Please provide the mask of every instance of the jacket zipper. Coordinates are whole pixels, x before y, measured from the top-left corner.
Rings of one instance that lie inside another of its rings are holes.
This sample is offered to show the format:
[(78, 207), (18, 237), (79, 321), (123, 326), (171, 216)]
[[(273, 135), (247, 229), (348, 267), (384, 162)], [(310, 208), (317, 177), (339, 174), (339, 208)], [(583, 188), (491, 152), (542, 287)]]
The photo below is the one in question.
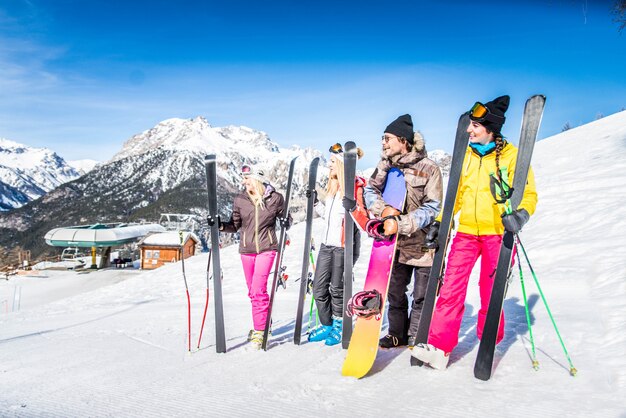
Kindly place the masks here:
[(255, 239), (256, 253), (258, 254), (260, 253), (259, 236), (258, 238), (259, 233), (258, 224), (258, 205), (255, 204)]
[(325, 243), (327, 243), (331, 217), (332, 213), (332, 211), (335, 199), (335, 196), (333, 196), (328, 214), (327, 225), (326, 232), (326, 236), (324, 242)]
[(475, 235), (480, 235), (480, 231), (479, 226), (477, 214), (478, 198), (479, 181), (482, 167), (482, 161), (483, 157), (481, 156), (480, 155), (479, 164), (479, 168), (477, 172), (476, 190), (474, 199), (475, 205), (474, 211), (477, 234)]

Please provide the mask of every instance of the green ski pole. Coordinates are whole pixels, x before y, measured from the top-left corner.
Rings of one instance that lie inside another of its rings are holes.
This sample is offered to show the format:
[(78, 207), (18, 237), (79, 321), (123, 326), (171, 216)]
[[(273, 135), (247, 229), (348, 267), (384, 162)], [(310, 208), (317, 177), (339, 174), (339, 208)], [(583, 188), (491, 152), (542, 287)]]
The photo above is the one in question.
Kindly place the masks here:
[(577, 374), (577, 370), (574, 366), (569, 355), (554, 319), (540, 285), (533, 268), (530, 262), (524, 247), (518, 236), (518, 242), (521, 249), (523, 253), (539, 292), (550, 318), (566, 357), (570, 367), (570, 375), (574, 376)]

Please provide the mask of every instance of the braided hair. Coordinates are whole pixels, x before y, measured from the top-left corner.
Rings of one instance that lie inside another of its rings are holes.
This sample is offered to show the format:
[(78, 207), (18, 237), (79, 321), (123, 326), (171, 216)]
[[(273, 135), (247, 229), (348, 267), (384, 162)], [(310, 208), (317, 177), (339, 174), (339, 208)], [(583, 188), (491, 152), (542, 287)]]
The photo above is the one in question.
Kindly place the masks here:
[(500, 157), (505, 144), (505, 142), (503, 138), (501, 133), (498, 133), (494, 132), (494, 137), (496, 146), (495, 148), (496, 156), (495, 154), (496, 169), (497, 175), (500, 182), (502, 182), (503, 181), (501, 172), (499, 164)]

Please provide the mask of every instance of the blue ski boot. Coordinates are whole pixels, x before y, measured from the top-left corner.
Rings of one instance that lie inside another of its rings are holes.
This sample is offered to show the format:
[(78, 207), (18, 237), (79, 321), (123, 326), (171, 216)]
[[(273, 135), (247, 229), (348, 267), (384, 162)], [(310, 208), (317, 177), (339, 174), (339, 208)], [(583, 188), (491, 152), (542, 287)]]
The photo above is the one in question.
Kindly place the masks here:
[(320, 324), (320, 325), (311, 331), (308, 336), (308, 341), (311, 342), (317, 342), (326, 340), (332, 329), (332, 325), (328, 325), (328, 326)]
[(333, 346), (339, 344), (342, 339), (342, 318), (337, 318), (333, 320), (332, 330), (325, 341), (325, 345), (329, 346)]

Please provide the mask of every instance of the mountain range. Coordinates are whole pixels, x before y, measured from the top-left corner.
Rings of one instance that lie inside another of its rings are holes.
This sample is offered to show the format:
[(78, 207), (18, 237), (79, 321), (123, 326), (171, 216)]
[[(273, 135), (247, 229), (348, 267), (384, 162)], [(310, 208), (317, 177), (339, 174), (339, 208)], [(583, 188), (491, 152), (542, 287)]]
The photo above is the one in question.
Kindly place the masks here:
[[(310, 162), (316, 157), (321, 157), (318, 173), (318, 189), (324, 190), (328, 177), (327, 161), (317, 149), (294, 146), (285, 149), (272, 141), (266, 133), (243, 126), (212, 127), (203, 116), (190, 119), (172, 118), (161, 122), (152, 128), (131, 137), (109, 161), (97, 164), (91, 160), (68, 163), (49, 149), (31, 148), (6, 140), (0, 141), (0, 201), (4, 202), (0, 216), (0, 247), (5, 247), (3, 254), (29, 249), (33, 258), (42, 254), (59, 252), (44, 244), (43, 237), (46, 232), (55, 227), (94, 223), (129, 222), (139, 221), (158, 222), (161, 213), (197, 214), (201, 219), (206, 214), (207, 198), (204, 159), (207, 154), (216, 153), (218, 163), (218, 200), (222, 216), (230, 216), (231, 203), (241, 184), (240, 168), (245, 164), (262, 167), (272, 185), (282, 193), (286, 188), (289, 162), (296, 158), (291, 210), (295, 222), (305, 217), (305, 190)], [(442, 167), (445, 175), (451, 156), (442, 151), (433, 151), (430, 156)]]
[[(204, 159), (207, 154), (214, 153), (218, 155), (218, 199), (223, 217), (231, 214), (230, 202), (239, 189), (241, 181), (240, 169), (244, 163), (263, 167), (270, 182), (280, 191), (285, 190), (290, 159), (297, 158), (292, 199), (292, 214), (296, 220), (304, 217), (304, 193), (309, 164), (314, 157), (322, 157), (320, 176), (323, 188), (328, 171), (320, 150), (295, 146), (284, 149), (270, 139), (266, 133), (242, 126), (212, 127), (203, 116), (191, 119), (168, 119), (147, 130), (130, 138), (110, 161), (98, 165), (82, 176), (74, 169), (59, 162), (64, 161), (53, 153), (60, 168), (50, 163), (42, 165), (42, 171), (48, 173), (67, 173), (52, 190), (46, 193), (43, 187), (38, 188), (39, 195), (23, 193), (13, 200), (19, 203), (18, 207), (0, 214), (0, 246), (5, 247), (7, 254), (10, 250), (29, 249), (34, 257), (44, 253), (57, 252), (44, 244), (43, 235), (54, 227), (103, 222), (158, 221), (160, 213), (193, 213), (203, 216), (207, 204)], [(4, 189), (14, 192), (15, 186), (7, 185)]]
[(0, 138), (0, 211), (6, 211), (14, 209), (39, 198), (60, 185), (79, 177), (93, 168), (95, 162), (88, 160), (78, 161), (74, 164), (67, 162), (52, 150), (45, 148), (35, 148), (5, 139)]

